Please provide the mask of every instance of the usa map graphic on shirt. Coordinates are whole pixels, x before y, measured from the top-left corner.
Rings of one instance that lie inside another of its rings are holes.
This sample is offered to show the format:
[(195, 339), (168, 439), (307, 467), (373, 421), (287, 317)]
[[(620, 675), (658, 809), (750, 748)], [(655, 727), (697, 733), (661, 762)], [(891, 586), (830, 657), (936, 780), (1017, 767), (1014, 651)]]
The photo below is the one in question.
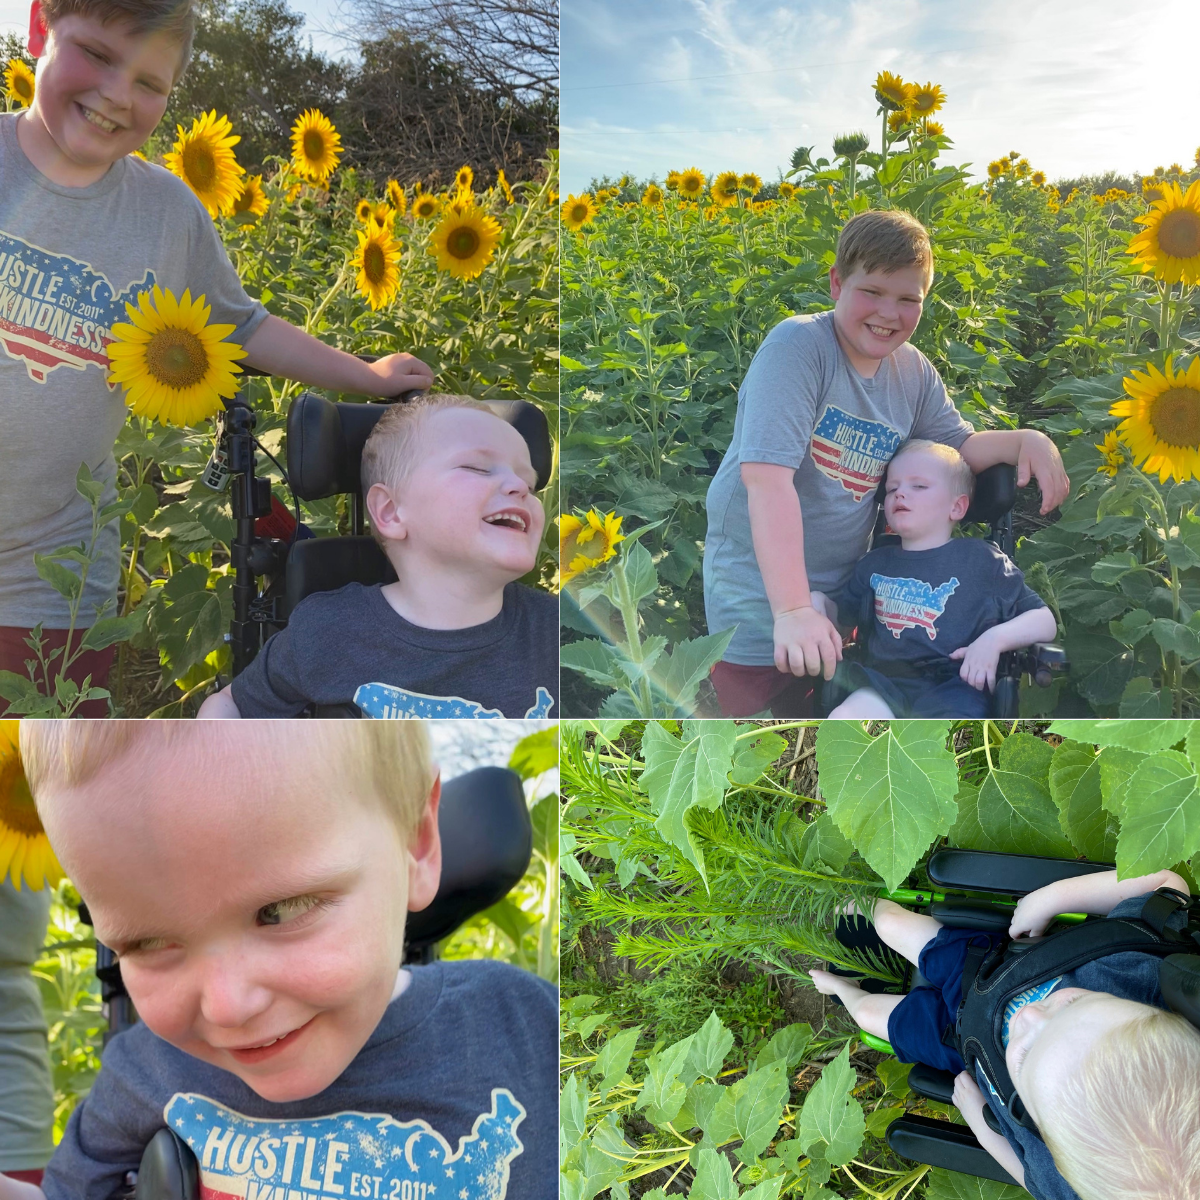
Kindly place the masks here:
[(352, 1200), (355, 1196), (372, 1200), (504, 1200), (512, 1161), (525, 1149), (515, 1132), (527, 1112), (506, 1088), (491, 1090), (491, 1111), (479, 1115), (470, 1134), (461, 1139), (456, 1150), (423, 1119), (400, 1122), (389, 1115), (346, 1112), (304, 1120), (272, 1120), (247, 1117), (198, 1094), (176, 1094), (163, 1110), (166, 1125), (190, 1146), (199, 1163), (201, 1200)]
[[(156, 279), (149, 268), (141, 281), (118, 293), (104, 276), (82, 262), (64, 255), (50, 253), (0, 230), (0, 344), (10, 358), (23, 360), (30, 378), (41, 384), (50, 372), (62, 366), (81, 371), (94, 364), (107, 374), (109, 364), (105, 348), (111, 339), (113, 323), (128, 321), (125, 303), (136, 304), (139, 294), (152, 288)], [(109, 391), (118, 385), (108, 382)]]
[(814, 463), (821, 473), (836, 481), (858, 501), (875, 490), (902, 439), (901, 434), (885, 424), (854, 416), (831, 404), (826, 406), (812, 434), (810, 451)]
[[(424, 694), (381, 683), (362, 684), (355, 692), (354, 702), (367, 717), (381, 719), (504, 719), (501, 710), (485, 708), (478, 702), (457, 697), (441, 697)], [(527, 719), (547, 717), (554, 704), (553, 696), (545, 686), (537, 686), (535, 702), (524, 715)]]
[(898, 639), (905, 628), (924, 629), (931, 641), (936, 640), (937, 633), (935, 622), (943, 614), (948, 600), (960, 584), (956, 577), (934, 588), (921, 579), (888, 577), (876, 573), (871, 575), (870, 583), (875, 595), (875, 617)]

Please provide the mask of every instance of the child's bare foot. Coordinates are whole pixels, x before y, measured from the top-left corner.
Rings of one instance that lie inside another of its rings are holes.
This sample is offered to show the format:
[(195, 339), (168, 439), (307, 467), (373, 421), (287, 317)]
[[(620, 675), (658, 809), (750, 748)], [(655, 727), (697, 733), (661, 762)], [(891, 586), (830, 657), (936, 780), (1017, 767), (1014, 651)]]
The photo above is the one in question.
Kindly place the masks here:
[(839, 988), (844, 988), (852, 985), (849, 980), (822, 969), (811, 969), (809, 973), (818, 992), (824, 995), (834, 995), (838, 993)]
[(873, 920), (871, 914), (863, 912), (854, 900), (850, 900), (838, 906), (835, 910), (835, 915), (849, 917), (856, 916), (860, 916), (869, 921)]

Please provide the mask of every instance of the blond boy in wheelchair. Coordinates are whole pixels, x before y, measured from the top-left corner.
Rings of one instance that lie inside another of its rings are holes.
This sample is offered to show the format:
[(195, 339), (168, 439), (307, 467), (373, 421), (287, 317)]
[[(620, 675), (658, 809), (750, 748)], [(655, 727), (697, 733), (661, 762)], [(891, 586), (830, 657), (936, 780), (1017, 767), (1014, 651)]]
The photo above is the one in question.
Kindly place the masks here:
[(505, 1195), (551, 1200), (556, 1195), (557, 1001), (551, 985), (507, 964), (477, 961), (402, 967), (407, 913), (425, 908), (436, 896), (441, 871), (440, 784), (423, 723), (318, 722), (304, 728), (285, 723), (25, 722), (20, 751), (39, 815), (60, 859), (90, 910), (98, 940), (117, 951), (122, 979), (140, 1019), (108, 1044), (95, 1085), (75, 1110), (39, 1187), (0, 1176), (0, 1200), (107, 1200), (122, 1193), (153, 1136), (166, 1125), (193, 1146), (203, 1194), (269, 1200), (290, 1195), (370, 1196)]
[(877, 547), (863, 556), (836, 602), (814, 592), (815, 603), (857, 630), (867, 649), (867, 664), (843, 660), (825, 691), (831, 718), (987, 717), (1000, 654), (1055, 637), (1057, 620), (1039, 596), (1025, 584), (1022, 573), (1003, 552), (980, 538), (954, 538), (954, 526), (968, 513), (974, 481), (971, 469), (954, 447), (925, 440), (911, 440), (900, 447), (887, 467), (884, 510), (890, 529), (900, 536), (900, 544)]
[(545, 521), (526, 441), (514, 427), (468, 396), (432, 395), (391, 407), (377, 423), (363, 449), (361, 476), (372, 532), (397, 574), (396, 582), (380, 585), (351, 584), (309, 596), (298, 605), (285, 629), (272, 636), (250, 666), (200, 708), (200, 717), (291, 717), (310, 705), (354, 705), (364, 716), (409, 718), (546, 717), (557, 700), (559, 627), (557, 597), (515, 582), (535, 567)]

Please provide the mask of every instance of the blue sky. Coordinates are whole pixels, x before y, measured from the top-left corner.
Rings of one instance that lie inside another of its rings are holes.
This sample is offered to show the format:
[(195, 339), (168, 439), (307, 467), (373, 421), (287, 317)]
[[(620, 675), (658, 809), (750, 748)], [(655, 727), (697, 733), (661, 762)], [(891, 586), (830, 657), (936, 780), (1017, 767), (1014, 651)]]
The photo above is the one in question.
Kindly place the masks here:
[(777, 179), (797, 145), (817, 146), (813, 156), (830, 156), (833, 137), (862, 128), (878, 148), (880, 122), (871, 88), (877, 71), (885, 68), (911, 81), (940, 83), (948, 97), (939, 117), (955, 144), (942, 161), (973, 164), (972, 173), (982, 177), (990, 160), (1016, 149), (1052, 179), (1110, 169), (1149, 172), (1157, 165), (1191, 164), (1200, 139), (1200, 72), (1195, 65), (1200, 33), (1198, 0), (1051, 0), (678, 0), (562, 0), (562, 164), (564, 193), (581, 191), (592, 177), (629, 172), (640, 178), (695, 166), (708, 173), (730, 169)]
[[(334, 58), (347, 57), (346, 45), (335, 36), (342, 22), (339, 12), (339, 0), (288, 0), (288, 7), (306, 17), (306, 26), (302, 36), (311, 37), (314, 49)], [(0, 34), (12, 30), (23, 33), (28, 29), (29, 0), (0, 0)]]

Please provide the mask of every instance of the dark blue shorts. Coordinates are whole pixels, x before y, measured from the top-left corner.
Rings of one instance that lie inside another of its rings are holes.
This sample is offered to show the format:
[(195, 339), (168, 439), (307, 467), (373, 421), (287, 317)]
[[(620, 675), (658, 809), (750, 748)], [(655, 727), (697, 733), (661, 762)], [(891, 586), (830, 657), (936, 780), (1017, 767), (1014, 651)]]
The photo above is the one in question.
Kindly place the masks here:
[(940, 683), (925, 679), (891, 677), (859, 663), (842, 663), (826, 688), (825, 703), (831, 709), (859, 688), (870, 688), (879, 693), (897, 718), (985, 718), (991, 715), (991, 692), (976, 689), (957, 676)]
[(956, 1074), (965, 1070), (965, 1063), (957, 1052), (941, 1042), (943, 1031), (955, 1020), (962, 997), (962, 973), (969, 946), (973, 944), (990, 949), (1004, 941), (1004, 935), (945, 926), (922, 948), (917, 968), (930, 985), (912, 989), (890, 1015), (888, 1023), (888, 1039), (899, 1061), (909, 1063), (922, 1063)]

